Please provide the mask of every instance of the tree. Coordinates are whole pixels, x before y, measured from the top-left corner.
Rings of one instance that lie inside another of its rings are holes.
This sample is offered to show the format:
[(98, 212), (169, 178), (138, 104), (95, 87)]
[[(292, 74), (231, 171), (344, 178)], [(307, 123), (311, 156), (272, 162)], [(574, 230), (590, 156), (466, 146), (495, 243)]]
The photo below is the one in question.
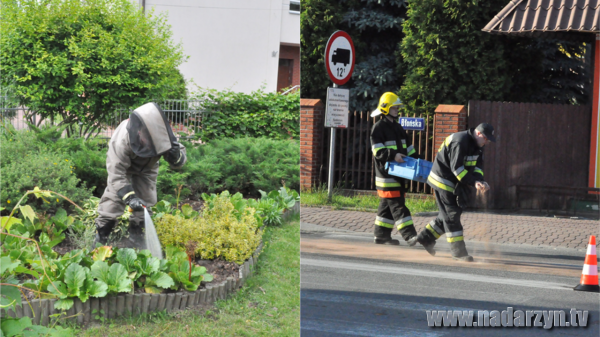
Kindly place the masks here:
[(320, 0), (306, 0), (302, 2), (301, 13), (301, 97), (308, 98), (319, 98), (325, 101), (326, 88), (332, 84), (326, 72), (323, 60), (326, 44), (331, 34), (336, 31), (342, 19), (343, 10), (341, 5), (336, 2), (332, 2)]
[(584, 45), (578, 42), (550, 41), (531, 38), (489, 34), (480, 30), (506, 5), (506, 0), (483, 1), (479, 0), (423, 0), (409, 4), (408, 17), (404, 25), (405, 36), (401, 44), (401, 57), (408, 71), (399, 95), (406, 105), (409, 112), (433, 112), (438, 104), (467, 104), (469, 100), (500, 100), (547, 103), (586, 103), (589, 72), (580, 58), (574, 56), (583, 52)]
[(302, 3), (301, 26), (302, 97), (326, 99), (326, 88), (332, 84), (325, 71), (324, 60), (324, 51), (329, 37), (337, 30), (344, 30), (353, 38), (356, 54), (356, 63), (351, 80), (343, 87), (351, 89), (350, 109), (355, 110), (373, 110), (376, 106), (379, 98), (385, 91), (397, 91), (402, 81), (403, 68), (402, 61), (396, 57), (402, 37), (402, 24), (406, 16), (406, 4), (404, 0), (352, 0), (340, 2), (321, 0), (307, 0)]
[(97, 0), (93, 1), (73, 0), (1, 0), (2, 7), (0, 28), (2, 32), (0, 39), (0, 67), (2, 87), (22, 105), (39, 116), (38, 125), (45, 118), (56, 119), (71, 132), (74, 125), (83, 124), (88, 133), (112, 117), (117, 108), (132, 108), (144, 104), (150, 99), (161, 99), (185, 93), (185, 84), (177, 68), (184, 60), (182, 46), (171, 41), (172, 34), (164, 15), (154, 16), (152, 12), (144, 13), (129, 0)]
[(409, 111), (418, 113), (433, 112), (438, 104), (466, 104), (470, 99), (501, 100), (510, 91), (511, 81), (508, 61), (504, 58), (504, 43), (498, 43), (497, 38), (480, 30), (505, 4), (505, 0), (482, 1), (478, 0), (466, 1), (456, 1), (423, 0), (409, 5), (408, 18), (404, 26), (405, 38), (402, 42), (401, 53), (409, 70), (400, 93), (401, 98)]

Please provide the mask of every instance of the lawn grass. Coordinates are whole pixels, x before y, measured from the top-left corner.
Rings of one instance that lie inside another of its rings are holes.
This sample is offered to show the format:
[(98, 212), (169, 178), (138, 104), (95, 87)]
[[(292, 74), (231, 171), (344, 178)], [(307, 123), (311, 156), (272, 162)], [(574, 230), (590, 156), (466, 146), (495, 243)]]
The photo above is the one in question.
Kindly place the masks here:
[[(318, 190), (306, 191), (301, 191), (301, 204), (308, 206), (330, 206), (335, 209), (348, 208), (353, 208), (357, 210), (377, 210), (380, 200), (378, 196), (374, 195), (369, 195), (343, 196), (338, 192), (334, 191), (331, 202), (328, 199), (328, 193), (326, 189), (316, 189)], [(411, 213), (428, 212), (433, 212), (438, 210), (434, 199), (423, 199), (406, 197), (406, 205), (411, 211)]]
[(266, 228), (263, 238), (265, 246), (259, 258), (255, 271), (242, 288), (230, 298), (216, 302), (216, 306), (207, 310), (190, 310), (171, 315), (164, 312), (131, 318), (125, 318), (110, 320), (100, 325), (79, 332), (79, 336), (117, 336), (121, 337), (132, 336), (300, 336), (300, 263), (299, 246), (300, 240), (299, 215), (280, 226)]

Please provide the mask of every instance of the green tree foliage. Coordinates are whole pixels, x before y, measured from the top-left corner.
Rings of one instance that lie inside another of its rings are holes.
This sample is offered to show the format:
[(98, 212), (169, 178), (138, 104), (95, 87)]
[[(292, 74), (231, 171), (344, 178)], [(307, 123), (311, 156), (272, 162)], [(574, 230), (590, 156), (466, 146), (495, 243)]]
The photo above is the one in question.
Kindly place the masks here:
[(302, 88), (301, 97), (306, 98), (319, 98), (325, 101), (327, 87), (332, 85), (327, 73), (323, 60), (327, 41), (331, 34), (338, 30), (344, 13), (343, 7), (340, 3), (321, 0), (306, 0), (302, 2), (301, 11), (301, 81)]
[(498, 40), (505, 39), (480, 31), (506, 4), (504, 0), (484, 1), (449, 1), (425, 0), (409, 5), (408, 18), (404, 26), (405, 38), (402, 42), (401, 54), (409, 70), (399, 95), (410, 111), (420, 113), (433, 111), (439, 103), (454, 104), (466, 104), (469, 99), (500, 100), (510, 91), (511, 83), (509, 64), (505, 57), (505, 45)]
[(454, 0), (424, 0), (410, 4), (404, 28), (405, 37), (402, 42), (400, 55), (408, 70), (400, 95), (410, 112), (422, 113), (426, 111), (432, 112), (438, 104), (467, 104), (469, 100), (498, 100), (553, 103), (587, 103), (588, 71), (579, 56), (583, 53), (584, 44), (575, 42), (563, 42), (489, 34), (480, 30), (507, 4), (504, 0), (483, 1), (477, 0), (468, 1)]
[(439, 103), (466, 104), (471, 99), (550, 103), (587, 104), (590, 86), (589, 67), (583, 61), (585, 45), (580, 42), (549, 40), (537, 38), (494, 35), (480, 31), (506, 4), (507, 0), (430, 0), (407, 2), (400, 0), (348, 0), (339, 2), (327, 0), (308, 0), (303, 3), (301, 15), (302, 76), (302, 97), (325, 100), (327, 87), (331, 85), (323, 64), (324, 50), (329, 36), (338, 29), (348, 32), (354, 41), (357, 57), (357, 61), (352, 79), (344, 87), (351, 89), (351, 109), (371, 111), (384, 91), (399, 92), (409, 112), (432, 111)]
[(184, 81), (177, 68), (184, 60), (182, 46), (174, 44), (171, 39), (172, 34), (164, 15), (154, 16), (151, 11), (144, 15), (137, 5), (127, 0), (102, 0), (92, 1), (70, 0), (2, 0), (0, 48), (1, 81), (2, 87), (18, 99), (19, 104), (26, 106), (43, 119), (61, 117), (63, 124), (70, 125), (81, 123), (88, 125), (107, 120), (117, 107), (130, 108), (140, 106), (150, 98), (157, 99), (179, 96), (185, 91)]
[[(591, 101), (591, 91), (592, 87), (591, 74), (591, 56), (586, 62), (582, 62), (586, 56), (586, 47), (593, 43), (585, 43), (574, 41), (564, 41), (556, 40), (536, 39), (531, 42), (534, 48), (540, 50), (542, 57), (541, 67), (542, 75), (536, 78), (541, 80), (541, 84), (534, 87), (536, 89), (527, 100), (517, 100), (521, 101), (547, 103), (574, 104), (589, 104)], [(523, 89), (512, 87), (511, 95), (520, 93)], [(519, 81), (515, 81), (515, 86), (526, 79), (521, 77)], [(591, 54), (591, 47), (587, 52)]]
[(406, 2), (402, 0), (352, 0), (339, 3), (321, 0), (310, 0), (302, 3), (301, 24), (302, 66), (301, 71), (302, 97), (311, 98), (319, 98), (325, 101), (326, 89), (331, 83), (324, 66), (324, 54), (327, 41), (331, 34), (338, 30), (343, 30), (350, 34), (354, 42), (356, 54), (356, 62), (351, 81), (343, 86), (351, 89), (351, 110), (370, 110), (374, 108), (381, 94), (387, 91), (396, 91), (402, 80), (404, 66), (401, 58), (396, 57), (399, 48), (398, 44), (403, 39), (402, 24), (406, 16)]

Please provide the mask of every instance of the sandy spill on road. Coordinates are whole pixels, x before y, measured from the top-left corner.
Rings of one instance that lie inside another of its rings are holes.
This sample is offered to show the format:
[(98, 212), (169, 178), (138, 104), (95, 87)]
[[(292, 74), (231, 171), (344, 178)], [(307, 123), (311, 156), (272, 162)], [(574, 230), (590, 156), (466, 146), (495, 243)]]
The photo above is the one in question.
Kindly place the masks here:
[[(418, 245), (414, 248), (403, 246), (387, 246), (364, 242), (346, 242), (342, 240), (301, 237), (301, 253), (325, 254), (329, 255), (382, 260), (390, 262), (407, 262), (482, 269), (529, 273), (535, 273), (571, 277), (581, 277), (581, 270), (566, 268), (562, 266), (531, 261), (516, 261), (503, 256), (499, 251), (492, 251), (493, 256), (480, 257), (474, 256), (475, 261), (471, 263), (456, 261), (452, 259), (450, 254), (438, 251), (435, 257), (431, 256)], [(447, 244), (444, 242), (438, 242), (438, 245)]]

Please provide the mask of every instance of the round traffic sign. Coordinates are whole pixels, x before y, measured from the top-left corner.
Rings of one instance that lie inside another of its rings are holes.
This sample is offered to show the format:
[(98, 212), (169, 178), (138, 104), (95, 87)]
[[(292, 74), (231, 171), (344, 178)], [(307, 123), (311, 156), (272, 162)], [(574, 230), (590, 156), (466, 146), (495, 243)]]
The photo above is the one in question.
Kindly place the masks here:
[(325, 52), (325, 65), (329, 76), (332, 81), (338, 85), (342, 85), (349, 81), (353, 72), (355, 61), (355, 52), (352, 40), (346, 32), (342, 31), (337, 31), (332, 34), (327, 43), (327, 46)]

